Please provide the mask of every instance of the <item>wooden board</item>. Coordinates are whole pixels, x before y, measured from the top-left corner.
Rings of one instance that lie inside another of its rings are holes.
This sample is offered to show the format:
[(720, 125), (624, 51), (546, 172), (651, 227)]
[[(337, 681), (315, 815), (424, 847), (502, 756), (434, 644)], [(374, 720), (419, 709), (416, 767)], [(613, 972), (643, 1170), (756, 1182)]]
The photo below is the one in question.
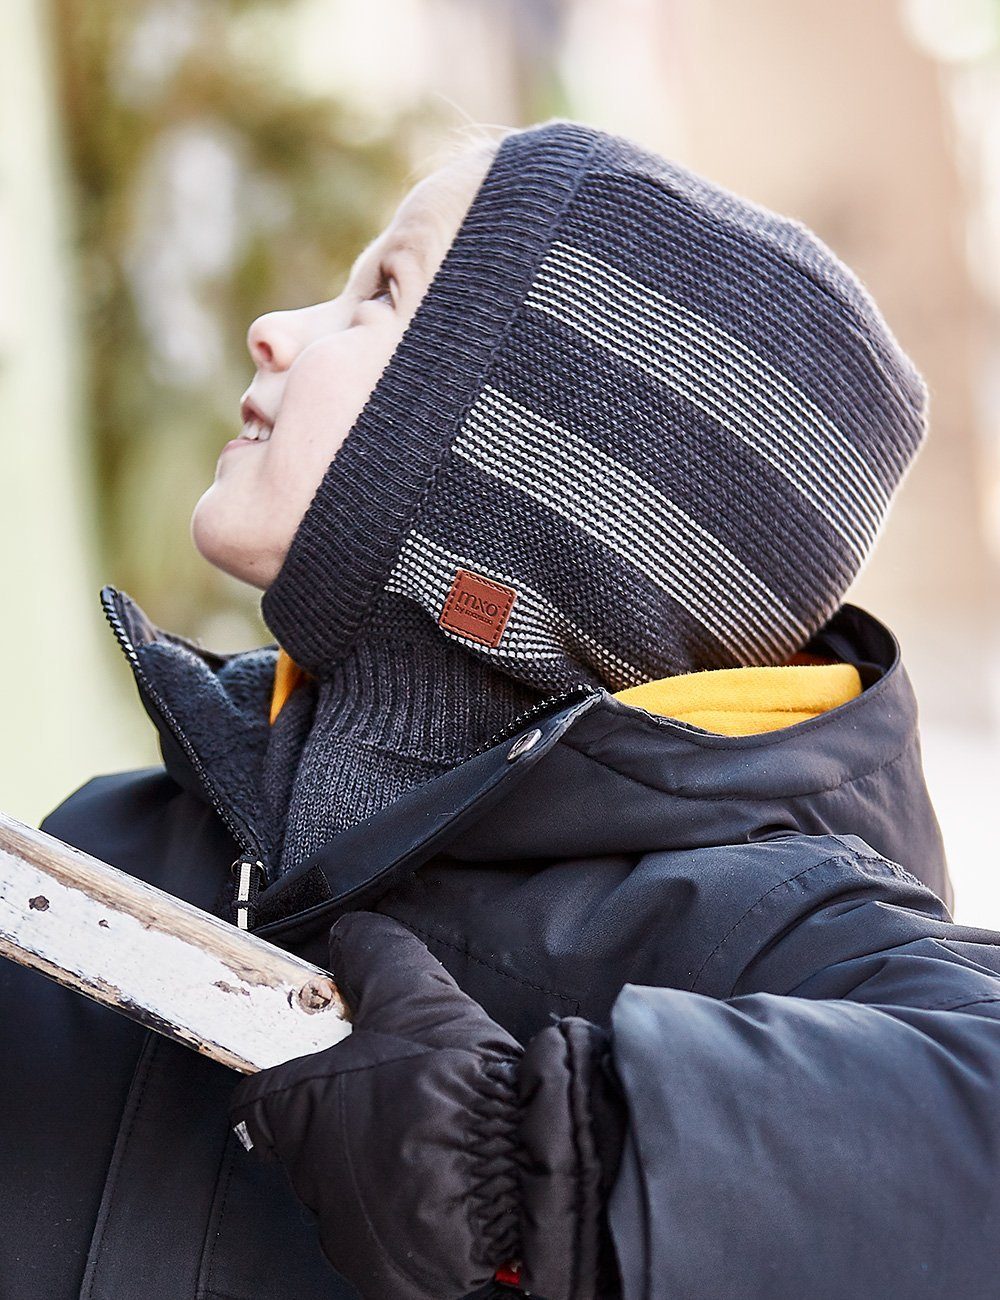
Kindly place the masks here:
[[(54, 838), (0, 813), (0, 954), (32, 968), (236, 1070), (248, 1073), (331, 1046), (351, 1031), (345, 1008), (330, 974), (225, 921), (188, 904)], [(46, 1034), (45, 1023), (38, 1024), (39, 1036)]]

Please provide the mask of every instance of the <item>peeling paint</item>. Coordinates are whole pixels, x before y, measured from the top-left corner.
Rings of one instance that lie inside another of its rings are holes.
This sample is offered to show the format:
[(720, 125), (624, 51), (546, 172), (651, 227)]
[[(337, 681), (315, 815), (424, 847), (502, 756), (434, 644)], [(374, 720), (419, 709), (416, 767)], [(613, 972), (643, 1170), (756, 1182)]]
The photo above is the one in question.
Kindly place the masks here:
[[(44, 833), (23, 828), (0, 814), (0, 953), (29, 966), (233, 1068), (249, 1072), (329, 1047), (350, 1032), (345, 1010), (328, 972), (109, 866), (65, 846)], [(114, 919), (114, 942), (98, 937), (96, 928), (108, 929)]]

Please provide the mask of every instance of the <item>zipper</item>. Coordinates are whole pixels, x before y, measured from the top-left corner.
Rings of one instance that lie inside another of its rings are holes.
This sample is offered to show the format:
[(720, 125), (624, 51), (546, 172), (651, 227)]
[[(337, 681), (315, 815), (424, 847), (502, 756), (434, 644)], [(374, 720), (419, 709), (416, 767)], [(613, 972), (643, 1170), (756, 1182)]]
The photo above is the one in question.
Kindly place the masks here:
[(237, 895), (233, 904), (235, 922), (241, 928), (249, 928), (252, 924), (253, 908), (260, 885), (260, 875), (266, 882), (267, 874), (258, 846), (248, 834), (245, 827), (232, 814), (170, 708), (153, 685), (140, 662), (136, 648), (124, 627), (114, 603), (113, 587), (101, 591), (101, 602), (104, 613), (119, 646), (128, 659), (134, 675), (166, 722), (191, 764), (208, 795), (214, 809), (240, 849), (240, 856), (230, 865), (231, 872), (248, 865), (246, 892), (243, 897), (238, 896), (243, 883), (242, 872), (237, 882)]
[(237, 928), (247, 930), (252, 928), (256, 899), (262, 880), (266, 880), (264, 865), (259, 859), (252, 860), (237, 858), (231, 865), (231, 869), (237, 877), (234, 901), (234, 908)]
[(469, 756), (474, 757), (509, 739), (542, 714), (558, 706), (566, 707), (575, 702), (603, 694), (602, 688), (585, 685), (580, 685), (560, 694), (543, 699), (503, 726), (499, 732), (472, 752)]

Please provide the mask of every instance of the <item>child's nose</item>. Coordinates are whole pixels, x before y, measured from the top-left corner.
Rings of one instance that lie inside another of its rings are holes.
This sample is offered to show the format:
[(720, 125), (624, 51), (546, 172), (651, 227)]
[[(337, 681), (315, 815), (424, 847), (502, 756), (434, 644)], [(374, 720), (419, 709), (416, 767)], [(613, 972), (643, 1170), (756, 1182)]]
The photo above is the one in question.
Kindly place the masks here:
[(250, 326), (247, 335), (247, 344), (252, 360), (258, 369), (279, 371), (287, 369), (293, 362), (301, 346), (288, 312), (269, 312), (255, 319)]

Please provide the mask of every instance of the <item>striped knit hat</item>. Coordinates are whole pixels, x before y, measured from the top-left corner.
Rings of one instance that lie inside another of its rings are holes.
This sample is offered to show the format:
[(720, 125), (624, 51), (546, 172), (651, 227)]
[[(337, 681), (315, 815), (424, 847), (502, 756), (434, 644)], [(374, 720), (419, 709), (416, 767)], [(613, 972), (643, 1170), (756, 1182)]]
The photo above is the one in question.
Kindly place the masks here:
[(926, 433), (927, 390), (862, 284), (812, 232), (620, 137), (558, 118), (506, 137), (425, 297), (302, 522), (281, 572), (262, 602), (264, 617), (296, 662), (319, 675), (343, 657), (385, 592), (409, 597), (449, 638), (534, 688), (559, 690), (586, 679), (615, 689), (691, 669), (785, 662), (830, 617), (869, 553), (894, 492)]

